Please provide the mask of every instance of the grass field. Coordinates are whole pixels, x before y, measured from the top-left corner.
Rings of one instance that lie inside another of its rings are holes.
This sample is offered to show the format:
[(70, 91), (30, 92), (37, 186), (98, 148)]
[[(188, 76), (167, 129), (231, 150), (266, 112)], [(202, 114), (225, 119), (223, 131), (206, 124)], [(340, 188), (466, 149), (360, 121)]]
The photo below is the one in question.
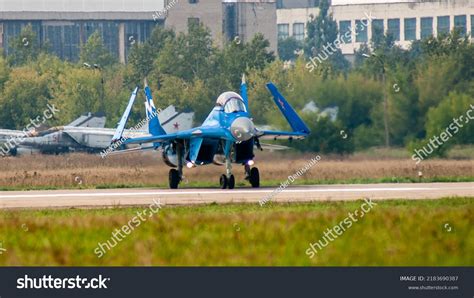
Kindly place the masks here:
[(99, 259), (94, 252), (99, 242), (103, 243), (110, 239), (114, 230), (128, 223), (142, 208), (83, 210), (0, 211), (0, 241), (6, 251), (0, 255), (0, 266), (23, 265), (77, 265), (81, 266), (100, 265), (110, 266), (121, 265), (249, 265), (264, 265), (377, 266), (381, 265), (402, 266), (474, 266), (474, 236), (472, 228), (474, 221), (474, 198), (446, 198), (441, 200), (418, 201), (397, 200), (380, 202), (368, 213), (311, 259), (305, 253), (310, 244), (320, 240), (325, 230), (334, 226), (347, 217), (348, 213), (360, 208), (362, 201), (297, 204), (273, 204), (263, 207), (256, 205), (213, 205), (198, 207), (165, 207), (136, 227), (134, 231)]
[[(161, 160), (160, 154), (136, 154), (110, 157), (103, 159), (96, 155), (73, 154), (57, 156), (25, 156), (17, 158), (10, 157), (0, 160), (0, 190), (52, 189), (95, 188), (168, 187), (168, 168)], [(394, 150), (387, 151), (380, 150), (366, 152), (343, 158), (336, 156), (321, 156), (321, 161), (307, 172), (302, 178), (297, 180), (295, 184), (371, 183), (392, 182), (439, 182), (474, 181), (474, 159), (467, 159), (471, 151), (455, 151), (460, 160), (428, 160), (416, 165), (414, 161), (406, 157), (406, 151)], [(258, 153), (256, 163), (260, 170), (263, 186), (274, 186), (279, 184), (304, 166), (314, 155), (301, 155), (291, 152), (284, 155), (277, 153)], [(185, 169), (185, 180), (181, 187), (217, 187), (220, 175), (225, 171), (223, 167), (211, 165), (192, 169)], [(236, 177), (236, 185), (239, 187), (248, 185), (244, 179), (243, 166), (233, 166)], [(419, 178), (419, 171), (423, 176)]]

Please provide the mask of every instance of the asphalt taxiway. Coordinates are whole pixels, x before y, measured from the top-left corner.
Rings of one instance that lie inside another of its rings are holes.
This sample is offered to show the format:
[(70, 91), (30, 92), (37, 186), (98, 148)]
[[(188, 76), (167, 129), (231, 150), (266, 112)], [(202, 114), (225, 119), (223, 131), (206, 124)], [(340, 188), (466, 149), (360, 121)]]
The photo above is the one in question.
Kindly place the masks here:
[(249, 188), (239, 188), (231, 190), (209, 189), (180, 189), (176, 190), (154, 189), (141, 189), (69, 190), (25, 191), (0, 191), (0, 209), (23, 208), (93, 208), (127, 206), (139, 206), (152, 204), (154, 199), (160, 199), (161, 204), (170, 205), (192, 205), (216, 203), (220, 204), (229, 203), (258, 203), (263, 201), (282, 202), (298, 202), (352, 200), (370, 198), (374, 200), (393, 199), (435, 199), (443, 197), (453, 197), (460, 196), (474, 197), (474, 183), (454, 183), (372, 184), (291, 186), (279, 193), (275, 193), (276, 187), (271, 187), (255, 189)]

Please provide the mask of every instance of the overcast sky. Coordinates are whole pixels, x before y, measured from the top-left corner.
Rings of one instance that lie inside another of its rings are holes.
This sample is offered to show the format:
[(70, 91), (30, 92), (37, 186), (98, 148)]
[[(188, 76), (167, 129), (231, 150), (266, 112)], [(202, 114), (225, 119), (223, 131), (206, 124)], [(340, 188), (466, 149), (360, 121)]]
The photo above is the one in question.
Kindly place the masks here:
[(414, 2), (414, 0), (332, 0), (332, 4), (334, 5), (349, 4), (354, 4), (373, 3), (384, 3), (403, 2)]

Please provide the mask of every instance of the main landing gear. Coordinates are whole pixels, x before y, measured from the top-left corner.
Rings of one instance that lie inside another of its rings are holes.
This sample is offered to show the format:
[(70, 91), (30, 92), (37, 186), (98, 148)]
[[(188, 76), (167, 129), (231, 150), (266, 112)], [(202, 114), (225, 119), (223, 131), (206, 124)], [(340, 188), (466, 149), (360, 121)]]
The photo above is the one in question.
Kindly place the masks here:
[(176, 148), (178, 164), (178, 169), (170, 169), (169, 174), (169, 185), (170, 189), (177, 189), (179, 185), (179, 184), (182, 180), (183, 174), (183, 144), (179, 143), (177, 143)]
[[(169, 185), (170, 189), (177, 189), (183, 178), (183, 144), (177, 142), (176, 146), (176, 150), (178, 163), (177, 169), (170, 169), (169, 174)], [(232, 166), (230, 158), (226, 158), (225, 164), (226, 168), (226, 174), (221, 175), (219, 182), (221, 189), (235, 189), (235, 178), (232, 172)], [(246, 175), (245, 179), (248, 180), (253, 188), (257, 188), (260, 187), (260, 180), (259, 171), (257, 167), (251, 168), (249, 164), (245, 164), (245, 171)]]
[(170, 189), (177, 189), (181, 180), (181, 178), (178, 170), (174, 169), (170, 169), (169, 174), (169, 185)]
[(246, 164), (245, 166), (246, 178), (244, 179), (248, 180), (253, 188), (259, 188), (260, 186), (260, 177), (258, 168), (254, 167), (255, 168), (250, 168), (250, 166)]

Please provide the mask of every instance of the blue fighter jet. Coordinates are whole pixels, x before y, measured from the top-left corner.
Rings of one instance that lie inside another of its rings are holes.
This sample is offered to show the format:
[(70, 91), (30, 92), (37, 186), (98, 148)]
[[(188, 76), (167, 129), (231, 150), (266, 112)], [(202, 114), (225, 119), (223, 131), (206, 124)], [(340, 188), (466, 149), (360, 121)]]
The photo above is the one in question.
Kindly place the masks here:
[[(246, 173), (246, 178), (254, 188), (258, 188), (260, 184), (260, 176), (258, 168), (254, 167), (254, 147), (262, 151), (260, 139), (265, 138), (278, 139), (276, 138), (301, 139), (309, 135), (310, 131), (292, 107), (280, 93), (273, 83), (266, 84), (268, 89), (272, 95), (277, 106), (292, 128), (293, 132), (281, 131), (259, 130), (255, 127), (249, 109), (246, 80), (243, 76), (240, 95), (234, 92), (225, 92), (218, 97), (215, 106), (201, 126), (174, 133), (166, 133), (160, 124), (157, 118), (152, 116), (157, 112), (153, 101), (151, 91), (145, 81), (146, 111), (149, 120), (149, 130), (150, 136), (126, 139), (121, 138), (139, 87), (134, 90), (129, 102), (128, 106), (123, 115), (111, 143), (121, 141), (124, 145), (133, 144), (150, 144), (150, 146), (136, 148), (139, 150), (161, 150), (163, 159), (168, 166), (172, 167), (169, 172), (169, 187), (176, 190), (183, 179), (183, 167), (192, 168), (198, 166), (212, 164), (225, 165), (226, 173), (220, 176), (220, 188), (225, 189), (233, 189), (235, 185), (235, 178), (232, 172), (232, 163), (243, 165)], [(219, 163), (215, 157), (223, 156), (223, 162)]]

